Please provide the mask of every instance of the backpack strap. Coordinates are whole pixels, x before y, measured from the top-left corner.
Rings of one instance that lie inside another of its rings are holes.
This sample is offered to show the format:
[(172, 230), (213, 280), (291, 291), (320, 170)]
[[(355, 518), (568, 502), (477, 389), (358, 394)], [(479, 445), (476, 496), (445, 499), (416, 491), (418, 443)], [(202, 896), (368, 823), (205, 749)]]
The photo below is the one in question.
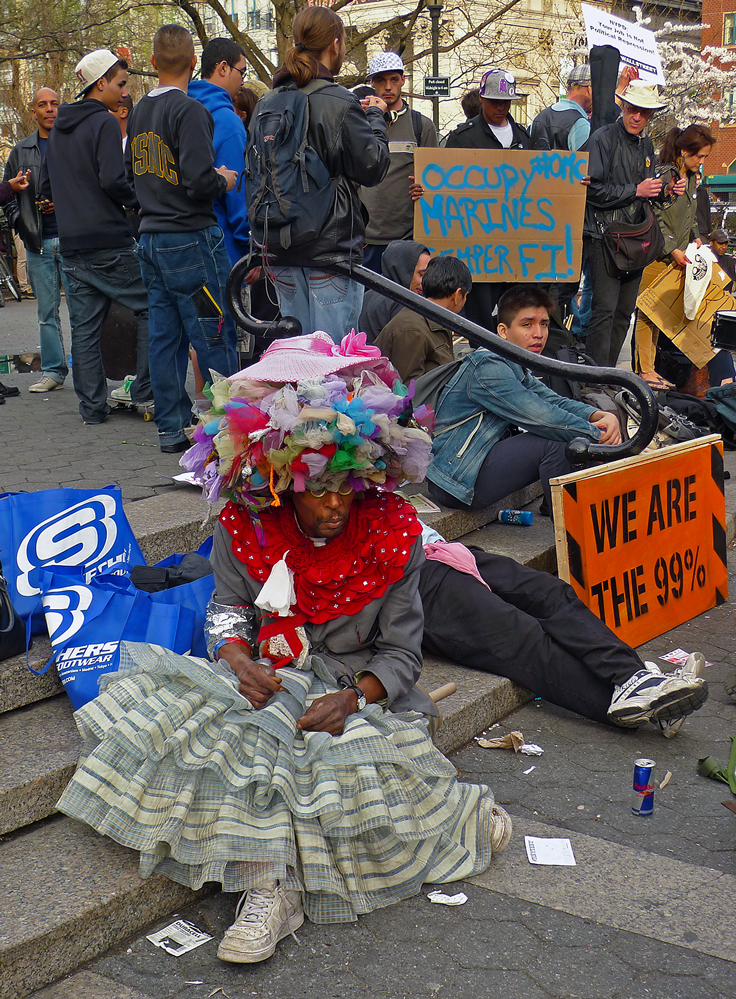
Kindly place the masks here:
[(417, 146), (421, 146), (421, 142), (423, 123), (423, 117), (420, 112), (412, 108), (410, 110), (413, 129)]

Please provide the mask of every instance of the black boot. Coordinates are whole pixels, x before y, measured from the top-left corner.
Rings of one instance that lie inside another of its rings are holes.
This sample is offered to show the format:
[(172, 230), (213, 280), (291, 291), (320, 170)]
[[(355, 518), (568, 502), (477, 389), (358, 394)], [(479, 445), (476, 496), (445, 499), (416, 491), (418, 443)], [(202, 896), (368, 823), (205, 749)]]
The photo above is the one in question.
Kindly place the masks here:
[(4, 403), (6, 397), (14, 397), (20, 395), (20, 388), (13, 386), (6, 386), (4, 383), (0, 382), (0, 397)]

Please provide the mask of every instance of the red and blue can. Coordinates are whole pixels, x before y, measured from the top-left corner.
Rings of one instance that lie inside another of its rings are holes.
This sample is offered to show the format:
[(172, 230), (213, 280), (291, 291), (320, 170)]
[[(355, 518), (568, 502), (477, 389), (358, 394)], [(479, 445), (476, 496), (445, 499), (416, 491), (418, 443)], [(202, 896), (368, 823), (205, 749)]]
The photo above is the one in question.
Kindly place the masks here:
[(654, 771), (656, 764), (652, 759), (636, 759), (634, 766), (632, 812), (637, 815), (648, 816), (652, 815), (654, 804)]

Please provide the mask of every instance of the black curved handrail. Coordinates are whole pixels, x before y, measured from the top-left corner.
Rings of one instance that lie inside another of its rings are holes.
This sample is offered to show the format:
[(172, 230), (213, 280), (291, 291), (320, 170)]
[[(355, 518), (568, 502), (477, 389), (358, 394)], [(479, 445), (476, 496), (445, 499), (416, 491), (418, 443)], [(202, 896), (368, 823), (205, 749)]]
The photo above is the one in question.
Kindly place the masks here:
[[(442, 324), (444, 328), (468, 339), (471, 344), (485, 347), (502, 357), (520, 364), (536, 373), (561, 376), (572, 381), (582, 381), (588, 384), (620, 386), (632, 393), (638, 403), (641, 414), (640, 426), (629, 440), (617, 445), (602, 445), (583, 438), (574, 438), (566, 447), (567, 458), (575, 469), (595, 462), (610, 461), (638, 454), (650, 443), (658, 428), (658, 407), (652, 391), (644, 381), (632, 372), (608, 367), (589, 367), (532, 354), (476, 324), (437, 305), (389, 279), (362, 266), (331, 264), (329, 269), (343, 274), (430, 319)], [(227, 284), (228, 306), (237, 324), (254, 335), (277, 340), (302, 333), (300, 322), (292, 317), (282, 317), (270, 323), (258, 320), (248, 314), (242, 299), (242, 281), (253, 262), (246, 256), (233, 266)]]

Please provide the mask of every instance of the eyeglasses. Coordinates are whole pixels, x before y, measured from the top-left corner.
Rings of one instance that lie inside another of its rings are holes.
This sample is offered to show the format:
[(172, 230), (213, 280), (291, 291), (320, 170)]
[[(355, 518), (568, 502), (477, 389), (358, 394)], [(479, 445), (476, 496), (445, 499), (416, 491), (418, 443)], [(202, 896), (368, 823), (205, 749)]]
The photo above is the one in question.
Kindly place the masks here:
[(337, 490), (329, 490), (325, 487), (315, 486), (317, 487), (307, 488), (307, 491), (315, 498), (321, 498), (325, 496), (327, 492), (335, 492), (342, 496), (347, 496), (353, 493), (353, 488), (346, 483), (344, 483), (339, 486)]
[(242, 69), (238, 67), (231, 64), (228, 64), (232, 70), (237, 71), (240, 75), (242, 81), (244, 80), (245, 74), (247, 70), (247, 66)]

